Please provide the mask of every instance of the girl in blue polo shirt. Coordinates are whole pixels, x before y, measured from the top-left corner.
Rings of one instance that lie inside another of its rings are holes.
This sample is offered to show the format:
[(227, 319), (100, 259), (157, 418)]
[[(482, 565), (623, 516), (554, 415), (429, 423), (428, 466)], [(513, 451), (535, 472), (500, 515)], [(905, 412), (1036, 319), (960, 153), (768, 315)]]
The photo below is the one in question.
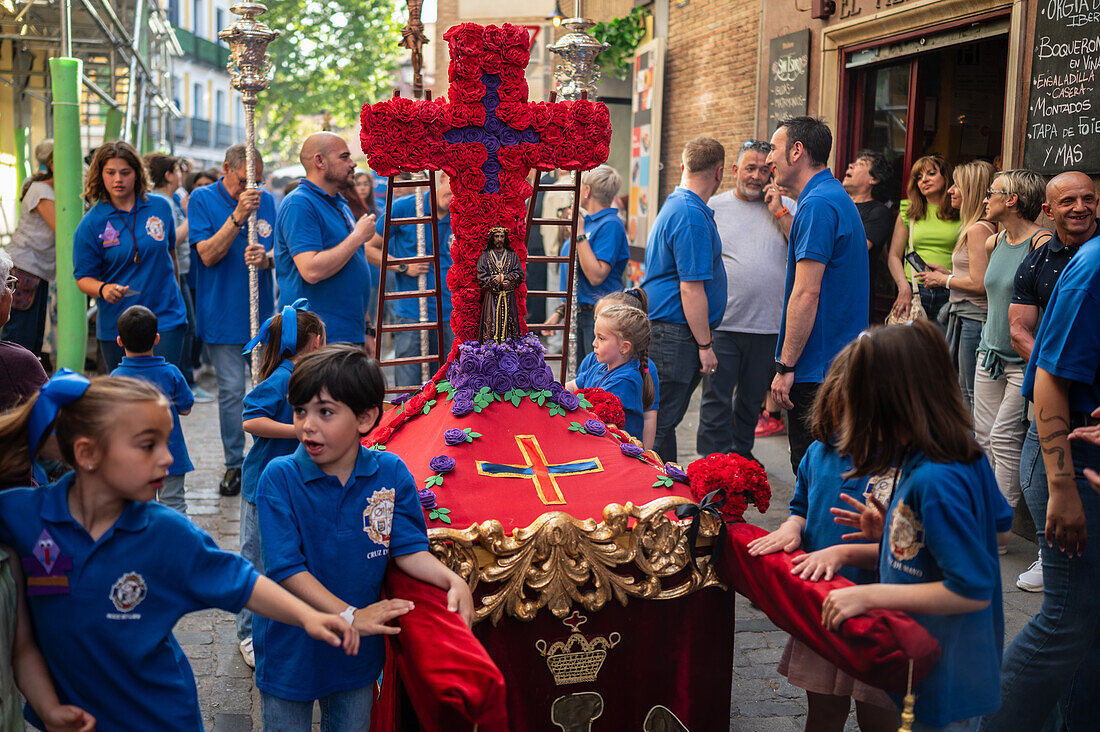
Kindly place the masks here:
[(632, 436), (643, 435), (643, 412), (653, 404), (655, 397), (654, 383), (649, 373), (648, 349), (650, 338), (650, 321), (641, 309), (627, 305), (609, 305), (596, 317), (592, 361), (587, 356), (578, 369), (575, 380), (568, 383), (566, 388), (573, 392), (583, 388), (601, 388), (617, 396), (621, 401), (625, 416), (624, 430)]
[[(847, 530), (832, 519), (831, 508), (842, 506), (841, 495), (861, 501), (869, 487), (867, 477), (845, 477), (852, 469), (851, 461), (835, 449), (846, 398), (841, 386), (847, 366), (847, 352), (843, 352), (833, 363), (815, 398), (811, 412), (810, 431), (816, 440), (809, 448), (800, 464), (788, 519), (775, 531), (749, 543), (749, 555), (761, 556), (780, 551), (790, 553), (800, 548), (807, 553), (795, 558), (801, 579), (830, 581), (836, 573), (858, 584), (874, 582), (874, 572), (843, 566), (836, 555), (848, 545), (842, 538)], [(862, 732), (897, 730), (897, 708), (885, 692), (852, 677), (796, 639), (790, 638), (777, 668), (793, 685), (806, 690), (808, 701), (807, 729), (842, 729), (849, 714), (851, 699), (855, 698), (857, 716)]]
[[(181, 514), (154, 501), (172, 460), (168, 442), (173, 424), (166, 399), (153, 384), (125, 377), (101, 377), (91, 381), (64, 368), (29, 401), (0, 417), (0, 443), (6, 446), (0, 461), (26, 470), (35, 450), (55, 427), (60, 454), (75, 469), (55, 483), (40, 489), (15, 489), (0, 493), (0, 541), (13, 547), (23, 564), (35, 635), (63, 703), (79, 706), (95, 716), (99, 730), (199, 731), (203, 728), (195, 680), (172, 630), (182, 615), (214, 606), (234, 613), (243, 606), (306, 629), (310, 636), (352, 654), (358, 653), (358, 637), (341, 617), (316, 611), (260, 574), (240, 556), (219, 550), (210, 537)], [(26, 719), (39, 728), (45, 727), (32, 708), (25, 709)]]
[(999, 490), (990, 465), (972, 436), (971, 423), (941, 331), (927, 320), (866, 332), (846, 347), (847, 366), (841, 387), (848, 398), (841, 422), (838, 450), (850, 456), (853, 476), (894, 474), (894, 485), (880, 544), (839, 547), (845, 564), (879, 571), (880, 582), (833, 590), (822, 605), (822, 620), (825, 627), (836, 631), (846, 619), (877, 608), (906, 611), (938, 640), (943, 655), (929, 676), (914, 686), (916, 720), (926, 729), (968, 729), (972, 718), (994, 711), (1000, 706), (1000, 673), (1003, 639), (1003, 616), (997, 534), (1011, 529), (1012, 512)]
[[(287, 386), (294, 366), (300, 358), (325, 345), (325, 329), (320, 317), (308, 310), (308, 300), (301, 298), (267, 320), (243, 351), (247, 354), (260, 344), (264, 344), (258, 376), (260, 382), (244, 397), (243, 430), (253, 435), (253, 444), (243, 463), (240, 523), (241, 556), (249, 560), (259, 571), (263, 571), (258, 529), (257, 492), (261, 473), (273, 458), (293, 453), (298, 445), (293, 426), (293, 409), (287, 400)], [(250, 667), (255, 666), (252, 636), (252, 612), (245, 608), (237, 616), (238, 639), (242, 655)]]

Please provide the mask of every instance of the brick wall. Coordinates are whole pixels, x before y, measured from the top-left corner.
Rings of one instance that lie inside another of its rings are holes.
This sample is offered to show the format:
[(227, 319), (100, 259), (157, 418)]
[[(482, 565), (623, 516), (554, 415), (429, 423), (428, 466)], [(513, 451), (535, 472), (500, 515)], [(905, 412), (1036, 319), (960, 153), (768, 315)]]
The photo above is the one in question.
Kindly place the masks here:
[(757, 85), (761, 0), (690, 0), (680, 8), (675, 0), (669, 2), (668, 39), (665, 70), (662, 148), (663, 169), (660, 176), (660, 201), (679, 183), (681, 150), (686, 142), (697, 135), (713, 136), (726, 146), (728, 163), (733, 162), (737, 147), (753, 136), (757, 117)]

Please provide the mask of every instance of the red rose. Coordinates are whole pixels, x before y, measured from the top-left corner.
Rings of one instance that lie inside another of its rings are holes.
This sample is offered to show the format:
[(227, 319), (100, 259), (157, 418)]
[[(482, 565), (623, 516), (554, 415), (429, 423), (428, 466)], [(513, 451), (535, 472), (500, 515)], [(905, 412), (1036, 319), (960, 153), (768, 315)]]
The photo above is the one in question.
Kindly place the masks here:
[(478, 79), (460, 79), (450, 84), (450, 97), (452, 102), (471, 104), (480, 104), (485, 92), (484, 84)]
[(509, 33), (502, 51), (502, 59), (507, 66), (518, 69), (526, 69), (530, 59), (530, 35), (526, 27), (518, 26), (513, 26), (514, 30)]
[(593, 124), (596, 118), (596, 114), (594, 110), (595, 104), (587, 100), (577, 100), (572, 103), (570, 111), (570, 118), (573, 123), (577, 125), (586, 126)]
[(379, 175), (387, 177), (396, 175), (400, 172), (396, 163), (390, 154), (382, 151), (377, 151), (372, 154), (368, 152), (368, 161), (371, 168), (376, 171)]
[(482, 48), (483, 28), (477, 24), (469, 23), (464, 23), (452, 27), (444, 34), (444, 38), (448, 43), (452, 60), (458, 58), (469, 55), (475, 56), (481, 53)]
[(481, 71), (485, 74), (498, 74), (503, 70), (504, 66), (500, 54), (496, 52), (486, 52), (480, 57)]
[(480, 80), (482, 72), (481, 67), (481, 58), (484, 56), (468, 56), (452, 60), (449, 66), (448, 73), (448, 78), (449, 82), (453, 83), (460, 80)]
[(394, 430), (389, 426), (383, 426), (378, 428), (370, 435), (370, 439), (372, 439), (374, 444), (384, 444), (392, 437)]
[(498, 96), (502, 102), (526, 102), (528, 94), (528, 87), (525, 77), (517, 81), (512, 80), (504, 81), (502, 72), (502, 82), (498, 89)]
[(497, 117), (507, 124), (515, 129), (522, 130), (532, 126), (534, 119), (534, 115), (528, 102), (502, 102), (498, 107), (496, 111)]
[(472, 191), (479, 191), (483, 190), (486, 184), (486, 178), (482, 170), (476, 167), (469, 167), (459, 171), (457, 178), (452, 179), (453, 182), (459, 182), (460, 187)]

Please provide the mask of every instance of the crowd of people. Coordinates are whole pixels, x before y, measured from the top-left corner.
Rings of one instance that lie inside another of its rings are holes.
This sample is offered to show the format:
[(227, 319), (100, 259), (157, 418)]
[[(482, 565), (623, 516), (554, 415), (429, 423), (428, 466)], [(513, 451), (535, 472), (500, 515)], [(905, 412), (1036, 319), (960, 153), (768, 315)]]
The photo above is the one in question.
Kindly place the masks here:
[[(681, 457), (675, 433), (702, 384), (696, 452), (752, 455), (756, 437), (785, 427), (796, 484), (788, 521), (750, 546), (752, 553), (803, 550), (794, 570), (808, 582), (844, 575), (856, 585), (829, 593), (822, 611), (826, 628), (874, 608), (909, 611), (939, 640), (944, 656), (918, 690), (918, 729), (1085, 729), (1097, 690), (1099, 551), (1087, 537), (1100, 523), (1100, 393), (1100, 246), (1095, 185), (1087, 175), (1069, 171), (1051, 179), (974, 159), (954, 167), (934, 153), (914, 161), (901, 201), (891, 202), (891, 165), (879, 152), (861, 151), (839, 180), (827, 166), (833, 134), (820, 119), (797, 117), (783, 121), (770, 140), (749, 140), (728, 152), (715, 138), (695, 137), (682, 150), (680, 183), (662, 204), (647, 239), (643, 281), (627, 288), (628, 239), (620, 209), (621, 175), (607, 164), (581, 174), (577, 236), (537, 240), (541, 253), (577, 256), (574, 329), (579, 363), (568, 390), (599, 387), (620, 397), (627, 431), (670, 463)], [(42, 363), (55, 261), (51, 145), (36, 149), (40, 170), (23, 188), (21, 220), (0, 266), (7, 285), (0, 300), (0, 439), (13, 447), (0, 456), (0, 486), (44, 488), (0, 493), (0, 577), (10, 665), (0, 661), (0, 693), (18, 683), (33, 723), (74, 730), (144, 719), (155, 729), (169, 706), (182, 729), (199, 727), (196, 690), (170, 629), (182, 614), (206, 606), (235, 611), (241, 654), (256, 670), (266, 728), (309, 729), (313, 700), (322, 701), (323, 724), (347, 730), (369, 717), (369, 683), (379, 674), (388, 624), (411, 607), (403, 600), (378, 601), (381, 578), (390, 555), (404, 571), (448, 591), (448, 606), (469, 621), (473, 603), (464, 583), (430, 555), (412, 476), (397, 456), (360, 448), (384, 406), (384, 378), (373, 353), (378, 318), (394, 323), (394, 358), (428, 356), (416, 325), (436, 318), (412, 297), (399, 298), (392, 312), (373, 313), (372, 294), (383, 276), (390, 291), (413, 293), (434, 288), (433, 264), (398, 264), (381, 273), (385, 216), (403, 220), (434, 207), (438, 227), (390, 226), (389, 256), (403, 258), (439, 247), (444, 349), (450, 351), (450, 186), (441, 175), (433, 192), (396, 197), (390, 212), (341, 137), (320, 131), (301, 143), (302, 179), (282, 192), (249, 187), (244, 145), (228, 148), (221, 170), (192, 171), (178, 158), (106, 142), (91, 155), (83, 193), (88, 207), (72, 241), (75, 284), (93, 300), (97, 354), (106, 378), (88, 379), (63, 369), (49, 379)], [(222, 495), (241, 494), (241, 554), (222, 552), (187, 519), (185, 474), (193, 469), (179, 421), (197, 401), (217, 399), (223, 455)], [(792, 638), (779, 670), (808, 694), (808, 729), (842, 729), (853, 697), (862, 730), (896, 728), (898, 699), (852, 678)], [(1015, 516), (1027, 514), (1036, 526), (1040, 555), (1016, 584), (1045, 596), (1041, 611), (1004, 651), (999, 561)], [(386, 542), (364, 530), (342, 533), (331, 508), (350, 500), (394, 506)], [(529, 311), (529, 328), (548, 335), (566, 315), (566, 304)], [(258, 268), (261, 333), (251, 337), (248, 268)], [(405, 363), (394, 370), (395, 385), (416, 387), (426, 379), (419, 365)], [(103, 585), (115, 611), (77, 611)], [(545, 219), (571, 213), (548, 193), (536, 204)], [(567, 268), (545, 273), (532, 266), (526, 276), (566, 286)], [(0, 729), (16, 724), (15, 696), (2, 697)], [(150, 614), (156, 627), (128, 633), (119, 620)], [(195, 383), (205, 367), (216, 376), (216, 398)], [(335, 561), (333, 551), (355, 551), (372, 559), (360, 564)], [(153, 586), (169, 595), (141, 605)], [(143, 693), (154, 679), (164, 693)]]

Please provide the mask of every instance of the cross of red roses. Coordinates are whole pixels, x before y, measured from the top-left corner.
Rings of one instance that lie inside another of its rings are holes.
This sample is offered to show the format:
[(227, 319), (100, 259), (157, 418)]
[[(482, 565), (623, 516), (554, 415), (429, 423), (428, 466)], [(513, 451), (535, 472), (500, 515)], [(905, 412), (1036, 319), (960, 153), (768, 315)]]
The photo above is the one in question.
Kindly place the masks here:
[[(450, 176), (453, 195), (450, 210), (453, 237), (450, 250), (453, 263), (447, 279), (453, 296), (452, 328), (458, 341), (477, 338), (481, 294), (476, 281), (476, 264), (491, 226), (507, 226), (514, 251), (525, 262), (526, 202), (533, 190), (527, 178), (531, 169), (587, 170), (607, 161), (611, 131), (607, 106), (585, 100), (549, 103), (527, 101), (528, 90), (524, 72), (531, 52), (528, 30), (520, 25), (482, 26), (466, 23), (451, 28), (445, 35), (450, 50), (449, 99), (418, 101), (398, 97), (362, 107), (361, 144), (371, 167), (385, 177), (402, 171), (441, 170)], [(518, 293), (521, 325), (526, 312), (526, 285)]]

